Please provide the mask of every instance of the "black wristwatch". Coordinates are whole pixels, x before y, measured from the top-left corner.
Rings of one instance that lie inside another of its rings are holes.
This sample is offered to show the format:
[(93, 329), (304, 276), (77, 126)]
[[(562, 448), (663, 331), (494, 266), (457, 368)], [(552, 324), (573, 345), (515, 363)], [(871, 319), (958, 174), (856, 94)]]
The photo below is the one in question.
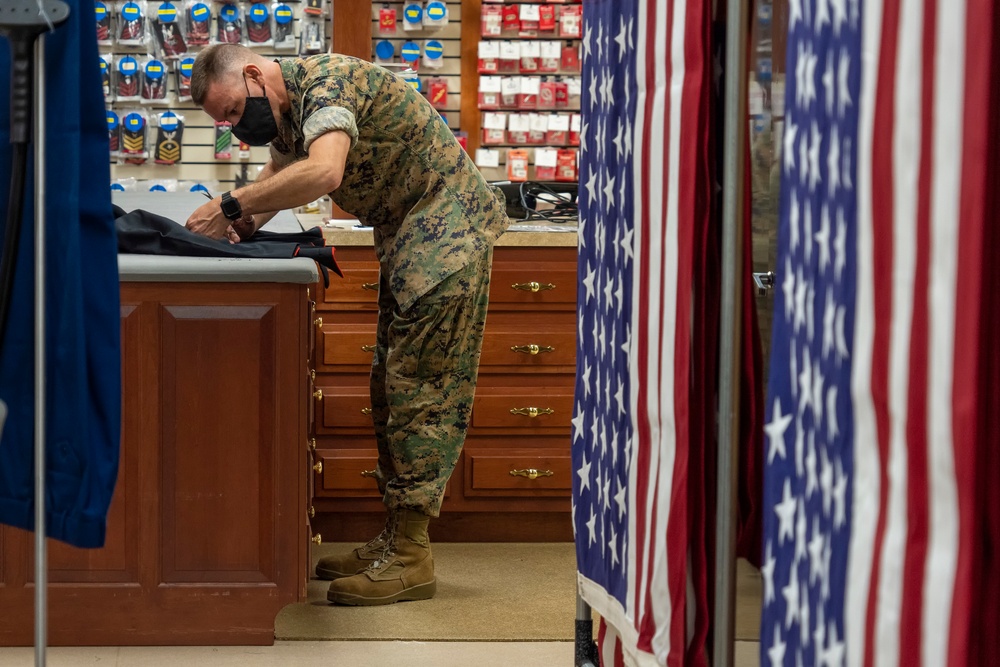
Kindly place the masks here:
[(237, 199), (232, 196), (230, 192), (223, 193), (221, 199), (221, 208), (225, 217), (231, 221), (235, 221), (240, 220), (243, 216), (241, 205)]

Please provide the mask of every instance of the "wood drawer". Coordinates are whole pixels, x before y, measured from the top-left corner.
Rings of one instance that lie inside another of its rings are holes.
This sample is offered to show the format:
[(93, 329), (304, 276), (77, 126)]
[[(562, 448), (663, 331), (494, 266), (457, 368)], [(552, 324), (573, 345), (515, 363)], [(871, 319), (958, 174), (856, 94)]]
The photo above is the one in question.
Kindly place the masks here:
[(499, 388), (478, 388), (474, 401), (472, 420), (472, 426), (476, 428), (513, 428), (520, 429), (569, 428), (572, 418), (574, 386), (561, 387)]
[(379, 266), (376, 261), (370, 263), (343, 263), (344, 279), (331, 275), (330, 286), (323, 289), (322, 298), (322, 304), (367, 304), (376, 309), (379, 283)]
[[(572, 461), (567, 445), (566, 451), (558, 450), (527, 451), (521, 454), (516, 451), (504, 454), (466, 451), (466, 477), (465, 496), (570, 496), (572, 488)], [(530, 475), (533, 471), (539, 475), (534, 478), (520, 475), (511, 475), (512, 471)]]
[(358, 324), (346, 325), (329, 325), (323, 328), (321, 338), (322, 350), (318, 360), (324, 366), (363, 365), (370, 365), (372, 361), (376, 335), (376, 328), (374, 324)]
[(322, 473), (318, 473), (319, 480), (316, 491), (319, 496), (368, 497), (381, 498), (375, 478), (362, 474), (366, 471), (373, 471), (376, 467), (378, 456), (375, 450), (318, 450), (314, 459), (322, 464)]
[(526, 368), (530, 367), (571, 366), (575, 365), (575, 355), (576, 335), (574, 330), (522, 332), (500, 331), (490, 330), (488, 323), (481, 358), (481, 366), (496, 366)]
[(577, 270), (572, 264), (565, 268), (554, 268), (546, 266), (532, 268), (528, 266), (515, 268), (494, 264), (490, 287), (490, 302), (508, 304), (575, 304), (577, 292)]
[(316, 425), (317, 430), (327, 432), (331, 429), (342, 428), (372, 428), (372, 419), (370, 415), (370, 396), (368, 387), (351, 386), (347, 387), (327, 386), (318, 386), (323, 393), (317, 404), (316, 413), (317, 420)]

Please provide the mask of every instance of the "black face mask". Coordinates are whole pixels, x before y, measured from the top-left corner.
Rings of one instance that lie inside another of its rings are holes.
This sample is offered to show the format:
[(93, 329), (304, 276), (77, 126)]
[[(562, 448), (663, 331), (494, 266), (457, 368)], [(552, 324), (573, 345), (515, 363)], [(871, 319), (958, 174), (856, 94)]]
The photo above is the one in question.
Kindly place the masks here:
[(244, 73), (244, 80), (248, 95), (240, 121), (232, 127), (233, 134), (241, 141), (252, 146), (264, 146), (273, 140), (278, 134), (278, 127), (273, 114), (263, 84), (262, 86), (263, 96), (257, 97), (249, 96), (249, 89), (246, 82), (246, 76)]

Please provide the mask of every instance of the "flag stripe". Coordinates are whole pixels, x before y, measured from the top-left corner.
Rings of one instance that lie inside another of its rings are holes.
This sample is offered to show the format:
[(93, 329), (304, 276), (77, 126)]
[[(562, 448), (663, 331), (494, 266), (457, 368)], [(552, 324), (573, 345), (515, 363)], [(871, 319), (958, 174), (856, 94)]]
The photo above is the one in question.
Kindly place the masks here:
[(934, 111), (936, 38), (936, 0), (924, 0), (921, 33), (922, 55), (913, 59), (922, 66), (920, 94), (920, 150), (918, 175), (916, 223), (913, 227), (916, 244), (910, 332), (910, 345), (907, 362), (909, 373), (904, 447), (907, 453), (907, 530), (902, 537), (906, 545), (900, 582), (902, 587), (900, 612), (899, 663), (909, 665), (920, 665), (924, 573), (927, 551), (928, 529), (928, 429), (938, 411), (939, 400), (928, 403), (929, 314), (930, 296), (930, 217), (933, 162), (935, 158), (933, 143), (936, 116)]
[(872, 252), (875, 326), (872, 354), (871, 396), (874, 405), (880, 466), (879, 502), (870, 588), (868, 594), (866, 631), (864, 645), (864, 666), (872, 667), (874, 659), (876, 626), (881, 624), (877, 606), (881, 590), (881, 579), (889, 503), (890, 395), (890, 340), (894, 318), (886, 317), (892, 310), (893, 261), (895, 240), (892, 234), (895, 172), (893, 163), (895, 134), (893, 125), (896, 93), (896, 61), (900, 6), (899, 0), (887, 0), (884, 4), (881, 47), (879, 57), (878, 85), (876, 91), (872, 167), (873, 190), (871, 219), (873, 244)]
[[(954, 284), (950, 286), (952, 299), (961, 299), (962, 307), (955, 310), (954, 378), (951, 384), (952, 433), (954, 449), (935, 457), (935, 464), (953, 456), (951, 470), (945, 465), (934, 473), (943, 477), (941, 521), (940, 551), (935, 548), (934, 557), (941, 556), (940, 568), (946, 573), (949, 565), (953, 572), (954, 590), (940, 590), (941, 597), (952, 595), (952, 610), (949, 627), (950, 645), (936, 648), (935, 655), (944, 651), (949, 664), (960, 665), (995, 662), (995, 656), (969, 654), (971, 635), (991, 626), (988, 618), (974, 617), (976, 588), (981, 585), (974, 566), (976, 546), (981, 540), (974, 517), (983, 510), (976, 505), (976, 452), (973, 443), (985, 443), (985, 434), (977, 430), (979, 415), (975, 407), (986, 398), (975, 394), (980, 389), (980, 353), (985, 341), (980, 339), (982, 290), (985, 257), (982, 244), (988, 172), (989, 127), (997, 122), (990, 117), (992, 76), (997, 75), (994, 46), (997, 8), (994, 0), (967, 0), (961, 8), (949, 8), (947, 19), (942, 16), (942, 29), (952, 47), (950, 55), (951, 83), (963, 82), (965, 91), (942, 90), (942, 99), (949, 93), (964, 98), (964, 108), (953, 119), (961, 118), (962, 135), (953, 146), (962, 148), (959, 181), (951, 186), (958, 194), (958, 215), (951, 218), (951, 225), (958, 221), (958, 261), (954, 271)], [(937, 530), (939, 515), (935, 512), (933, 526)], [(942, 212), (941, 225), (949, 224)], [(964, 482), (956, 488), (953, 482), (960, 479)]]
[(886, 194), (887, 182), (875, 182), (876, 149), (884, 151), (881, 141), (885, 136), (885, 106), (879, 98), (889, 92), (882, 86), (884, 17), (882, 2), (864, 2), (861, 18), (862, 46), (860, 111), (857, 174), (858, 196), (856, 235), (857, 251), (856, 309), (851, 380), (852, 409), (854, 418), (851, 525), (844, 613), (847, 665), (871, 664), (870, 653), (866, 650), (872, 625), (868, 612), (870, 591), (877, 585), (876, 536), (879, 532), (884, 481), (881, 470), (882, 453), (879, 445), (882, 429), (873, 391), (875, 373), (874, 352), (877, 334), (876, 305), (886, 307), (876, 296), (875, 286), (888, 277), (876, 262), (877, 254), (874, 220), (882, 211), (876, 211), (877, 193)]

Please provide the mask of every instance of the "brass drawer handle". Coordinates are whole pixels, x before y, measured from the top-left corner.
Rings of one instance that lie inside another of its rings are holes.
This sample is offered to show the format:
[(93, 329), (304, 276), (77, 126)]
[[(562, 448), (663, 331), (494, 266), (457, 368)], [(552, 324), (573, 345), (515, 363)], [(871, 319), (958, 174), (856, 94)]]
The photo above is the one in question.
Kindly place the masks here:
[(316, 327), (321, 329), (323, 325), (323, 321), (322, 317), (317, 317), (313, 322), (313, 323)]
[(511, 351), (525, 354), (536, 355), (540, 353), (545, 353), (554, 352), (554, 347), (550, 346), (540, 346), (536, 344), (528, 344), (530, 345), (511, 346)]
[(376, 471), (374, 470), (364, 470), (359, 474), (363, 477), (365, 477), (376, 478)]
[(361, 345), (361, 350), (365, 352), (371, 352), (373, 353), (376, 349), (376, 345)]
[(379, 287), (379, 283), (363, 283), (360, 287), (364, 290), (374, 291), (378, 291)]
[(372, 408), (368, 407), (366, 407), (361, 409), (361, 413), (365, 415), (371, 415), (372, 413)]
[(529, 468), (530, 469), (515, 470), (511, 470), (509, 474), (516, 477), (518, 476), (527, 478), (533, 480), (539, 477), (548, 477), (553, 476), (554, 473), (550, 470), (540, 470)]
[(316, 514), (316, 512), (315, 507), (311, 505), (308, 510), (308, 514), (310, 518), (314, 518)]
[(551, 283), (540, 283), (532, 281), (533, 282), (521, 283), (516, 283), (511, 285), (512, 289), (520, 291), (528, 291), (535, 293), (542, 291), (555, 289), (555, 285)]
[(318, 474), (322, 474), (323, 472), (323, 461), (319, 461), (312, 466), (311, 466), (314, 471)]
[(313, 397), (317, 400), (322, 400), (323, 398), (323, 390), (321, 389), (316, 389), (313, 393)]
[(314, 544), (319, 545), (323, 544), (322, 543), (322, 538), (321, 534), (317, 534), (311, 538), (311, 540)]
[(527, 416), (533, 418), (537, 417), (540, 415), (547, 415), (554, 414), (554, 410), (550, 408), (524, 407), (526, 408), (513, 408), (509, 410), (511, 414)]

